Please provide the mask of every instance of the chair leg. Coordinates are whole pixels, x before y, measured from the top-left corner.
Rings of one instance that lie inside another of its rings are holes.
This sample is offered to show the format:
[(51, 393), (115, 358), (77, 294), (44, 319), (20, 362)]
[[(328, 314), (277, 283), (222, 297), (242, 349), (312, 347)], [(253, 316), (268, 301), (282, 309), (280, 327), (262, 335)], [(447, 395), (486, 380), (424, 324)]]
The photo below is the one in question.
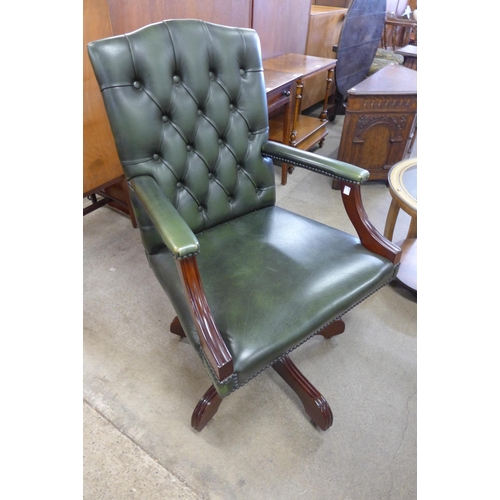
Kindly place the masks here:
[(170, 326), (170, 332), (180, 336), (181, 338), (186, 337), (185, 333), (183, 329), (177, 316), (176, 316), (172, 322)]
[(319, 428), (325, 431), (333, 424), (333, 415), (330, 407), (326, 400), (298, 369), (288, 356), (284, 356), (272, 365), (274, 369), (293, 390), (298, 396), (303, 404), (305, 410), (308, 415)]
[(338, 335), (344, 332), (345, 330), (345, 324), (343, 320), (342, 319), (338, 319), (329, 325), (329, 326), (317, 333), (317, 335), (320, 335), (327, 339), (328, 339), (336, 335)]
[(201, 398), (196, 407), (192, 415), (191, 422), (192, 427), (197, 431), (201, 431), (205, 426), (213, 417), (216, 413), (223, 399), (218, 394), (213, 385), (212, 385)]

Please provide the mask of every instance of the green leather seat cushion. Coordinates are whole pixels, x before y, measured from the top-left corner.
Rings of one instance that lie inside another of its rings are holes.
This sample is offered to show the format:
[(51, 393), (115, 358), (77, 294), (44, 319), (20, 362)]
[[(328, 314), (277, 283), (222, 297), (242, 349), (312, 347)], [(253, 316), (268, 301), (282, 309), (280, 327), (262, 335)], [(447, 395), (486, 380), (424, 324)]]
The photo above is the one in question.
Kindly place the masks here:
[[(221, 384), (212, 378), (219, 393), (224, 396), (240, 386), (272, 363), (280, 356), (298, 345), (392, 279), (395, 268), (389, 261), (366, 250), (356, 237), (274, 206), (253, 212), (197, 234), (201, 250), (198, 256), (198, 263), (207, 299), (216, 323), (233, 357), (235, 376)], [(195, 327), (183, 305), (182, 294), (174, 260), (166, 249), (149, 256), (151, 266), (174, 305), (178, 306), (179, 319), (189, 339), (200, 351)]]

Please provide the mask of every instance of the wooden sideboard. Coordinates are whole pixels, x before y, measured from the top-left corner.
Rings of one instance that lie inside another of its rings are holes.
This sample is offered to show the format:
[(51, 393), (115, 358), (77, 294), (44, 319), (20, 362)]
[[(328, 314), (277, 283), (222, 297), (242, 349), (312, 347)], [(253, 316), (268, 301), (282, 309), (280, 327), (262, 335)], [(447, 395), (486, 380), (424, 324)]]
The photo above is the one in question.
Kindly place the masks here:
[(390, 65), (377, 72), (348, 91), (346, 114), (337, 159), (353, 164), (370, 171), (370, 180), (387, 180), (388, 172), (393, 165), (407, 157), (410, 153), (416, 131), (417, 111), (417, 72), (400, 65)]

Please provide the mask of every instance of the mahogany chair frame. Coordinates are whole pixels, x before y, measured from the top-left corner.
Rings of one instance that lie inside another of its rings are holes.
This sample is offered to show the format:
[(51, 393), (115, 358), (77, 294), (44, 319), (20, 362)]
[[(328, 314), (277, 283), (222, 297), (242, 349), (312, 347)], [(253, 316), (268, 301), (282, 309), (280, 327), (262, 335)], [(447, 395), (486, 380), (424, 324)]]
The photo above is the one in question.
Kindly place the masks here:
[[(196, 256), (191, 256), (177, 261), (178, 266), (189, 301), (192, 316), (195, 323), (203, 352), (217, 378), (222, 381), (233, 373), (233, 359), (214, 321), (201, 281)], [(362, 203), (360, 186), (340, 181), (343, 204), (363, 246), (372, 251), (387, 258), (395, 265), (399, 263), (401, 255), (400, 248), (382, 236), (369, 220)], [(287, 355), (276, 360), (272, 367), (299, 397), (308, 416), (321, 430), (327, 430), (333, 423), (332, 411), (327, 401), (301, 372)], [(201, 431), (217, 412), (222, 400), (212, 384), (198, 402), (192, 414), (191, 425), (196, 431)], [(344, 332), (345, 326), (343, 319), (338, 319), (319, 332), (326, 340)], [(186, 337), (180, 322), (176, 316), (170, 325), (170, 332), (182, 337)]]

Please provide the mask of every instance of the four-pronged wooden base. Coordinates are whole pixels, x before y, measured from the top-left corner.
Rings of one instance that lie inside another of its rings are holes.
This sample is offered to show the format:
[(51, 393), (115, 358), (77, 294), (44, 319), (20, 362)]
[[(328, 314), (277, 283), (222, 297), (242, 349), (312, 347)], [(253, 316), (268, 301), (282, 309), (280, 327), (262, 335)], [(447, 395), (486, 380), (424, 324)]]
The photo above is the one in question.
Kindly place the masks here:
[(182, 338), (186, 337), (185, 333), (177, 316), (176, 316), (172, 322), (170, 326), (170, 332), (175, 334), (181, 337)]
[(203, 396), (198, 403), (192, 415), (191, 422), (192, 427), (196, 430), (200, 432), (213, 417), (216, 413), (223, 399), (218, 394), (213, 385), (212, 385)]
[(288, 356), (284, 356), (272, 365), (274, 369), (293, 390), (297, 394), (301, 401), (307, 414), (318, 427), (325, 431), (333, 424), (333, 415), (330, 407), (326, 400), (298, 369)]
[[(330, 406), (326, 400), (300, 371), (288, 356), (283, 356), (271, 366), (293, 390), (297, 394), (303, 405), (306, 413), (317, 426), (324, 431), (331, 427), (333, 420), (333, 415)], [(192, 415), (191, 424), (195, 430), (201, 431), (217, 412), (222, 401), (213, 384), (200, 399)], [(316, 334), (328, 339), (345, 331), (345, 324), (343, 320), (338, 319)], [(170, 331), (182, 338), (185, 334), (177, 317), (171, 323)]]
[(345, 324), (343, 320), (339, 319), (333, 322), (325, 328), (317, 333), (317, 335), (320, 335), (327, 339), (329, 339), (336, 335), (338, 335), (344, 332), (345, 330)]

